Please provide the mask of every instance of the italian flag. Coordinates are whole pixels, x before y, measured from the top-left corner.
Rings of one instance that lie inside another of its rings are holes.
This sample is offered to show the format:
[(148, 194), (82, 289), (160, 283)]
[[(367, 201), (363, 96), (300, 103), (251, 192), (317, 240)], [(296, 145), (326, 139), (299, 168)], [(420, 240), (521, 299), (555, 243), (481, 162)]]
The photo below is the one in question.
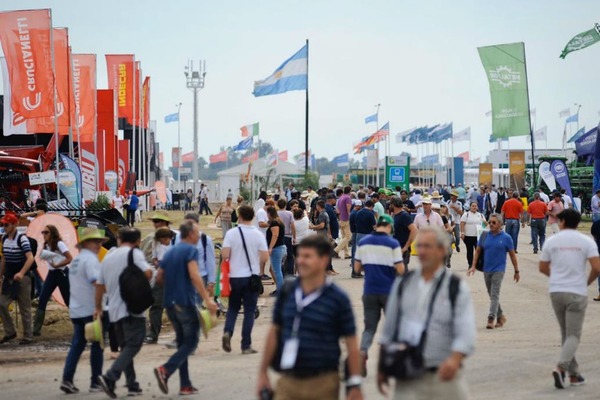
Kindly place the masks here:
[(259, 122), (241, 127), (241, 136), (243, 137), (254, 136), (258, 136), (259, 134)]

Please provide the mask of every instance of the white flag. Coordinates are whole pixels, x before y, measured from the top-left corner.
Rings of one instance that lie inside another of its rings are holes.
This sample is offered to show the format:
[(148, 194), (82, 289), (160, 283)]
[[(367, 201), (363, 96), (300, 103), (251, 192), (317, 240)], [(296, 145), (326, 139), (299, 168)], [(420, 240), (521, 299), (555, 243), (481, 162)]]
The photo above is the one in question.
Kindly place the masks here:
[(570, 108), (566, 108), (566, 109), (561, 110), (559, 114), (559, 118), (569, 117), (571, 115)]
[(408, 142), (409, 136), (408, 134), (412, 132), (418, 128), (415, 127), (410, 129), (396, 134), (396, 143), (399, 143)]
[(492, 114), (492, 110), (490, 110), (486, 112), (485, 115), (486, 117), (490, 117)]
[(464, 141), (471, 140), (471, 129), (472, 128), (468, 127), (458, 132), (453, 135), (453, 141), (457, 142), (458, 141)]
[(27, 124), (25, 118), (15, 114), (12, 110), (11, 105), (11, 89), (6, 60), (3, 56), (0, 59), (0, 66), (2, 71), (4, 92), (3, 121), (3, 132), (4, 136), (17, 135), (23, 135), (30, 134), (27, 130)]
[(540, 128), (535, 131), (534, 131), (533, 135), (535, 142), (542, 141), (546, 141), (547, 139), (547, 127), (545, 126), (541, 128)]

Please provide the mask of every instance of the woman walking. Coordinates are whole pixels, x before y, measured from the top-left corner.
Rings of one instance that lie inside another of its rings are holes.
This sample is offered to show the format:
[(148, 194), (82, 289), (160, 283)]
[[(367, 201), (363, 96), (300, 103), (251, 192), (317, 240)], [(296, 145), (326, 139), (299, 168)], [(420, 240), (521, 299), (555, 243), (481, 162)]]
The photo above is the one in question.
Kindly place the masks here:
[(222, 204), (220, 208), (215, 216), (215, 224), (219, 217), (221, 221), (221, 226), (223, 238), (224, 238), (227, 231), (232, 228), (232, 215), (235, 210), (234, 206), (232, 204), (232, 195), (227, 195), (226, 202)]
[(44, 239), (44, 243), (40, 258), (47, 262), (48, 269), (48, 273), (42, 287), (41, 293), (39, 299), (39, 305), (34, 318), (33, 331), (33, 336), (40, 336), (45, 316), (47, 304), (54, 290), (58, 287), (65, 303), (69, 307), (70, 288), (68, 274), (68, 265), (72, 262), (73, 258), (67, 246), (63, 241), (57, 228), (53, 225), (47, 225), (42, 232)]
[(472, 265), (474, 252), (477, 245), (478, 237), (478, 231), (481, 227), (488, 226), (484, 216), (478, 211), (478, 206), (476, 202), (471, 202), (469, 211), (465, 212), (461, 218), (460, 223), (461, 237), (467, 249), (467, 258), (469, 269)]
[(282, 286), (283, 284), (283, 273), (282, 271), (283, 263), (287, 253), (284, 238), (285, 229), (282, 220), (281, 220), (275, 207), (270, 207), (265, 211), (267, 211), (269, 227), (267, 228), (266, 237), (269, 251), (271, 266), (273, 271), (277, 290), (271, 293), (271, 296), (275, 296)]

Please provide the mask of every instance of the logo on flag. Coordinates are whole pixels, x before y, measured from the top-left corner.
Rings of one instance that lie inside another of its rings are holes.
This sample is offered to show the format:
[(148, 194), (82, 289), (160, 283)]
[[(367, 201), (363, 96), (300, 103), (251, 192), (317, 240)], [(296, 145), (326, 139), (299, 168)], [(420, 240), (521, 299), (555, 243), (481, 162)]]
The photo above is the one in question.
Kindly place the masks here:
[(510, 67), (506, 66), (499, 66), (494, 70), (489, 70), (489, 79), (500, 84), (505, 88), (510, 88), (514, 84), (521, 84), (521, 76), (519, 71), (513, 71)]

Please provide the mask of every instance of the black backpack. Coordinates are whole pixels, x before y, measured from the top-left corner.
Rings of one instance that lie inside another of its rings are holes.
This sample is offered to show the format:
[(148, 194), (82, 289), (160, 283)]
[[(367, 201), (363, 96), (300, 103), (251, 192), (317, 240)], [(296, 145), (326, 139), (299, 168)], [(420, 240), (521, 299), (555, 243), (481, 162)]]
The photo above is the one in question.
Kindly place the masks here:
[[(24, 236), (28, 239), (33, 257), (35, 258), (35, 257), (37, 253), (38, 245), (37, 240), (31, 237), (27, 236), (23, 234), (18, 234), (16, 238), (18, 244), (20, 249), (23, 251), (23, 249), (21, 243), (21, 237)], [(33, 263), (30, 268), (29, 271), (34, 272), (32, 271), (36, 271), (38, 267), (36, 262), (34, 258)], [(4, 235), (2, 239), (2, 246), (4, 249), (4, 244), (7, 239), (8, 239), (8, 235)]]
[(127, 307), (129, 314), (141, 314), (151, 306), (154, 302), (152, 291), (149, 280), (141, 269), (135, 265), (133, 258), (134, 247), (129, 251), (128, 258), (128, 264), (119, 277), (120, 294)]

